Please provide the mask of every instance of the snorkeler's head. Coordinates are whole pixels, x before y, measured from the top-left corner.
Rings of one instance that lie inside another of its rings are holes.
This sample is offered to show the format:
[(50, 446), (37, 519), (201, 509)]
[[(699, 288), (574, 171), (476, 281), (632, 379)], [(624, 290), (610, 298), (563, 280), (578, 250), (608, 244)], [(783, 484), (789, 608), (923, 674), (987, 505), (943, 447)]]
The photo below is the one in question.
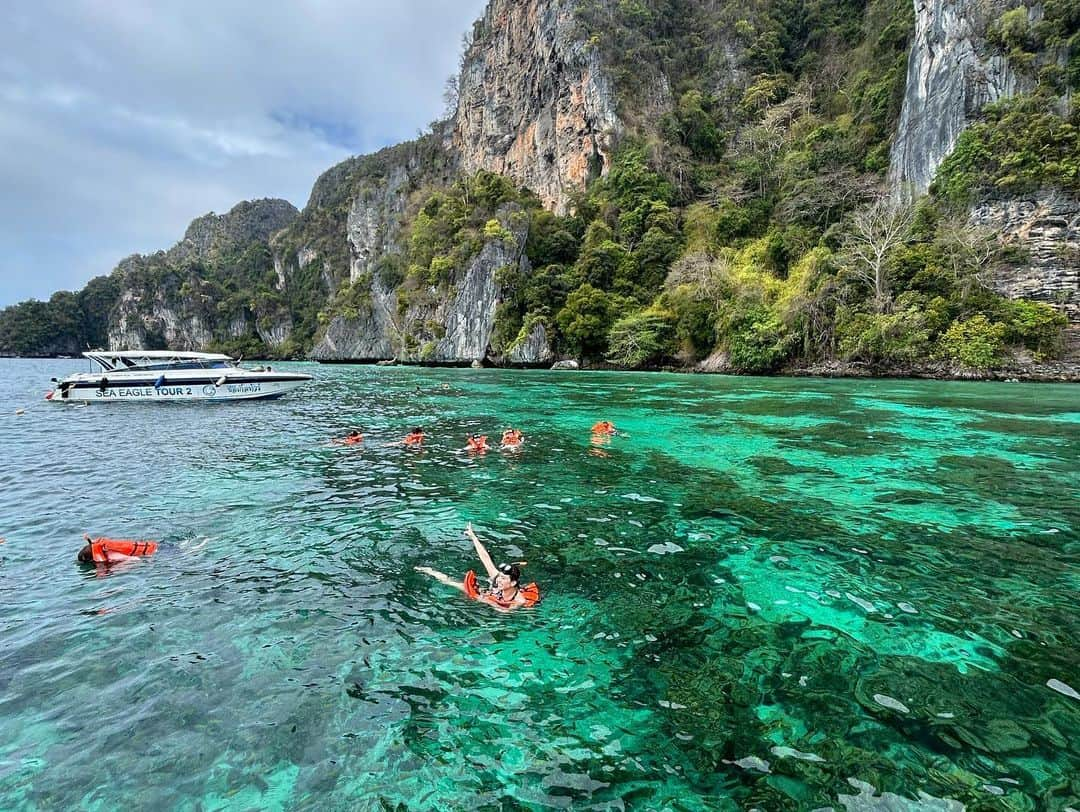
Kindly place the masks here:
[(519, 565), (515, 563), (502, 563), (497, 567), (499, 574), (507, 577), (512, 585), (518, 585), (520, 580), (521, 570)]
[(87, 543), (79, 552), (77, 556), (78, 563), (89, 563), (93, 561), (93, 555), (91, 545)]
[(422, 434), (423, 432), (421, 427), (413, 427), (411, 431), (412, 434)]

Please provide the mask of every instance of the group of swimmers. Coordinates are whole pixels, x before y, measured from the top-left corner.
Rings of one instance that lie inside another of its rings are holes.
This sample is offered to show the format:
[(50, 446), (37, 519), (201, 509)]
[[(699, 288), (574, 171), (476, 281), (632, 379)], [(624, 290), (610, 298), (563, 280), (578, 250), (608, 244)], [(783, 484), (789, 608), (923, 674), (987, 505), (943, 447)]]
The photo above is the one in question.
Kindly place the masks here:
[[(515, 450), (520, 448), (524, 442), (524, 435), (522, 430), (510, 427), (502, 432), (499, 446), (505, 450)], [(425, 433), (421, 427), (414, 427), (403, 439), (383, 444), (385, 446), (421, 447), (426, 437)], [(471, 452), (484, 452), (491, 449), (488, 443), (488, 436), (471, 433), (466, 436), (466, 446), (462, 449)], [(594, 439), (614, 436), (619, 433), (611, 421), (603, 420), (592, 425), (591, 433)], [(333, 439), (331, 443), (341, 445), (357, 445), (363, 443), (364, 435), (359, 429), (353, 429), (344, 437)]]
[[(484, 603), (501, 612), (537, 605), (541, 597), (536, 583), (521, 585), (521, 568), (526, 565), (524, 561), (496, 565), (469, 523), (464, 531), (470, 539), (489, 579), (487, 587), (479, 586), (475, 571), (469, 570), (460, 582), (431, 567), (417, 565), (414, 569), (462, 592), (469, 598)], [(141, 540), (94, 538), (87, 534), (83, 538), (86, 543), (76, 556), (79, 562), (106, 568), (119, 563), (152, 555), (158, 550), (158, 542)], [(501, 448), (508, 450), (520, 448), (525, 438), (519, 429), (509, 428), (503, 431), (500, 443)], [(602, 420), (593, 425), (591, 431), (594, 442), (619, 434), (612, 421)], [(403, 439), (384, 445), (422, 446), (425, 436), (421, 427), (414, 427)], [(469, 434), (465, 450), (472, 452), (488, 451), (487, 435)], [(355, 428), (344, 437), (332, 441), (338, 444), (355, 445), (363, 442), (363, 433)]]
[[(524, 442), (524, 434), (520, 429), (508, 428), (502, 432), (500, 443), (500, 449), (511, 451), (520, 449)], [(410, 448), (418, 448), (423, 445), (426, 435), (421, 427), (414, 427), (403, 439), (383, 444), (385, 446), (404, 446)], [(462, 450), (474, 453), (482, 453), (491, 449), (488, 443), (488, 435), (482, 435), (471, 433), (466, 436), (466, 445)], [(363, 443), (364, 435), (360, 430), (354, 429), (343, 437), (332, 440), (332, 444), (345, 445), (357, 445)]]

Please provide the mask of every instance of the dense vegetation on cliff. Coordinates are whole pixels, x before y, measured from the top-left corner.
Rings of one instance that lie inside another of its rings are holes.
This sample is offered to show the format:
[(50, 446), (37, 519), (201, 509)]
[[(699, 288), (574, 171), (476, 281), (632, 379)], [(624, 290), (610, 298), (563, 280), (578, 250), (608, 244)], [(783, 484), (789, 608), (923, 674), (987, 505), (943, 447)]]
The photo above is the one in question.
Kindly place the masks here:
[[(911, 0), (721, 0), (581, 0), (574, 5), (574, 39), (611, 76), (623, 129), (601, 177), (597, 154), (590, 181), (561, 216), (544, 209), (536, 194), (486, 170), (462, 176), (448, 122), (415, 141), (341, 163), (320, 177), (303, 212), (251, 241), (208, 252), (174, 251), (130, 260), (83, 291), (0, 311), (0, 352), (69, 352), (112, 336), (149, 345), (184, 342), (251, 354), (302, 355), (341, 322), (387, 330), (396, 358), (428, 361), (447, 328), (438, 318), (485, 247), (502, 243), (509, 260), (493, 274), (500, 293), (488, 350), (506, 361), (542, 328), (543, 340), (558, 354), (632, 367), (706, 362), (713, 369), (763, 373), (835, 359), (895, 370), (934, 360), (976, 368), (992, 367), (1012, 355), (1044, 360), (1060, 353), (1065, 318), (1047, 304), (1002, 298), (988, 286), (997, 269), (1026, 262), (1023, 252), (970, 222), (970, 205), (990, 196), (1028, 194), (1049, 188), (1080, 196), (1080, 106), (1066, 101), (1080, 80), (1076, 49), (1080, 0), (1048, 0), (1039, 19), (1006, 3), (984, 27), (985, 48), (1005, 56), (1033, 90), (987, 107), (941, 166), (930, 194), (915, 206), (889, 205), (885, 176), (905, 90), (908, 53), (915, 21)], [(474, 33), (480, 46), (492, 33), (479, 23)]]
[[(506, 267), (492, 350), (503, 355), (541, 322), (561, 353), (628, 366), (694, 362), (715, 354), (713, 368), (766, 373), (790, 364), (833, 359), (897, 368), (933, 359), (982, 368), (999, 363), (1010, 347), (1044, 359), (1059, 352), (1065, 318), (1043, 303), (1007, 300), (986, 287), (995, 265), (1025, 259), (967, 222), (965, 205), (991, 188), (1017, 192), (1049, 185), (1077, 188), (1075, 107), (1064, 116), (1053, 104), (1063, 75), (1050, 71), (1036, 94), (988, 109), (985, 123), (971, 129), (943, 170), (937, 194), (922, 201), (917, 210), (886, 206), (883, 174), (903, 92), (912, 10), (907, 0), (874, 0), (867, 5), (831, 0), (789, 8), (786, 4), (700, 4), (685, 0), (584, 3), (578, 15), (588, 47), (600, 49), (616, 80), (624, 119), (632, 124), (606, 176), (595, 179), (564, 218), (545, 212), (506, 185), (498, 199), (467, 205), (468, 194), (436, 192), (420, 203), (409, 227), (409, 255), (423, 254), (423, 262), (409, 266), (412, 277), (446, 285), (446, 273), (477, 250), (475, 228), (457, 243), (459, 221), (483, 221), (499, 204), (514, 201), (528, 213), (530, 271)], [(676, 104), (659, 118), (641, 115), (662, 84), (669, 83)]]
[[(87, 348), (108, 347), (111, 336), (120, 338), (123, 344), (150, 349), (206, 349), (253, 355), (265, 354), (266, 348), (262, 335), (274, 325), (290, 318), (290, 297), (276, 275), (268, 238), (296, 218), (296, 209), (282, 199), (242, 202), (223, 215), (208, 214), (192, 222), (183, 239), (172, 248), (148, 256), (134, 255), (123, 260), (111, 274), (94, 278), (78, 293), (59, 291), (46, 302), (28, 301), (0, 310), (0, 352), (31, 356), (79, 353)], [(298, 352), (297, 348), (285, 345), (284, 350)]]

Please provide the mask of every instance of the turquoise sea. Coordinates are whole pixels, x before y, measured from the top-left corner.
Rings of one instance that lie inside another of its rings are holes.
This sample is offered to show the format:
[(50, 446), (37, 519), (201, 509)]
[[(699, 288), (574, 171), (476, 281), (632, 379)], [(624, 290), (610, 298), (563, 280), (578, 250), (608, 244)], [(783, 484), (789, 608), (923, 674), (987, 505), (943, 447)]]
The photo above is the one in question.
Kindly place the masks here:
[[(83, 368), (83, 361), (0, 362), (0, 810), (667, 809), (1080, 809), (1080, 386), (759, 378), (294, 365), (317, 376), (309, 387), (272, 403), (60, 406), (42, 401), (49, 377)], [(498, 560), (523, 560), (546, 596), (538, 608), (499, 615), (412, 570), (426, 564), (456, 575), (478, 566), (462, 530), (470, 520)], [(82, 533), (161, 540), (155, 557), (104, 573), (75, 562)], [(509, 424), (525, 430), (524, 451), (472, 456), (459, 452), (469, 431), (496, 435)], [(383, 446), (417, 424), (430, 436), (421, 452)], [(588, 427), (606, 417), (625, 433), (594, 447)], [(329, 445), (353, 426), (365, 429), (363, 447)]]

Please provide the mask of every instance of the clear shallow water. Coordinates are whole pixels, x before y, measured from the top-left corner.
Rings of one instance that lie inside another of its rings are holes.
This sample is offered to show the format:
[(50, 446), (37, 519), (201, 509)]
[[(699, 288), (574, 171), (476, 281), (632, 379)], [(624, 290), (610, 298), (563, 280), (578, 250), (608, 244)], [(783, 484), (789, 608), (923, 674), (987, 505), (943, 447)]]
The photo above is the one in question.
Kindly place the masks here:
[[(270, 404), (55, 406), (40, 401), (47, 379), (82, 363), (0, 360), (0, 673), (0, 809), (336, 809), (557, 808), (714, 809), (877, 808), (1080, 809), (1080, 700), (1067, 691), (1080, 691), (1080, 388), (1067, 386), (322, 367), (307, 390)], [(422, 563), (456, 574), (477, 566), (461, 528), (471, 519), (498, 559), (526, 559), (546, 598), (536, 610), (498, 615), (411, 571)], [(163, 540), (158, 556), (104, 577), (73, 562), (83, 532)], [(472, 458), (458, 452), (468, 431), (496, 432), (513, 423), (528, 435), (523, 453)], [(431, 438), (421, 453), (380, 446), (418, 423)], [(605, 416), (628, 433), (592, 448), (587, 428)], [(363, 448), (329, 446), (326, 441), (359, 424), (367, 431)]]

